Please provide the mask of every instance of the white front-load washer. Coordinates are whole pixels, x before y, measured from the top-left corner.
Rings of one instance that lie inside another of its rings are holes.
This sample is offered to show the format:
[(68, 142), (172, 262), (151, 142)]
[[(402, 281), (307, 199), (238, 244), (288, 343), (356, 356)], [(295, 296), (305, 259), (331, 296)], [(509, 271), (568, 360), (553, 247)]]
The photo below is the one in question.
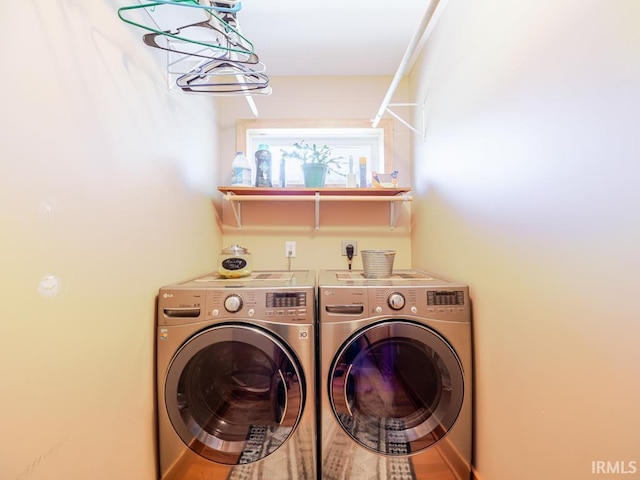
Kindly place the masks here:
[(157, 387), (160, 478), (164, 480), (220, 479), (225, 480), (315, 480), (317, 476), (315, 365), (315, 271), (258, 271), (245, 278), (226, 279), (214, 274), (163, 287), (159, 290), (157, 324)]
[(467, 285), (448, 282), (418, 270), (395, 270), (390, 278), (367, 280), (360, 271), (325, 270), (318, 275), (320, 402), (320, 467), (322, 480), (469, 480), (471, 472), (472, 438), (472, 336), (469, 294)]

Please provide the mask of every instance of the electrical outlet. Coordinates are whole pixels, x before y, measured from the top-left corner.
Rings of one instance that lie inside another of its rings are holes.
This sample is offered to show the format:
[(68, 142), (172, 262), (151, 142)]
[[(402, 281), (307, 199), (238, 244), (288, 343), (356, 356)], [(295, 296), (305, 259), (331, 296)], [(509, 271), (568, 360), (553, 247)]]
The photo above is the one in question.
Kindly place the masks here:
[(285, 257), (287, 258), (291, 258), (296, 257), (296, 242), (294, 241), (286, 241), (285, 244)]
[(358, 251), (357, 246), (357, 241), (355, 240), (343, 240), (342, 243), (342, 256), (347, 256), (347, 253), (346, 249), (347, 245), (352, 245), (354, 248), (354, 256), (356, 256)]

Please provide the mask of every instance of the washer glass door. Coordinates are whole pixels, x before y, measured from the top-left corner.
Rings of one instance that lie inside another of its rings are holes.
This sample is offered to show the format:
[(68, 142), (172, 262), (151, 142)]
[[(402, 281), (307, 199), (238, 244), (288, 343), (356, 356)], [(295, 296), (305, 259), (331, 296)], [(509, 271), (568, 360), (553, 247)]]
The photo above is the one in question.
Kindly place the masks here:
[(408, 455), (428, 448), (443, 438), (456, 421), (462, 407), (464, 391), (463, 370), (457, 355), (442, 337), (427, 327), (399, 319), (383, 321), (359, 331), (346, 342), (338, 353), (330, 369), (329, 384), (329, 395), (335, 417), (346, 433), (362, 446), (377, 453), (388, 455)]
[(189, 339), (175, 355), (169, 367), (165, 384), (165, 403), (172, 425), (185, 444), (193, 451), (214, 462), (231, 465), (246, 464), (259, 460), (272, 453), (283, 444), (294, 431), (299, 421), (304, 404), (304, 380), (301, 368), (287, 347), (275, 336), (254, 326), (244, 325), (219, 325), (199, 333)]

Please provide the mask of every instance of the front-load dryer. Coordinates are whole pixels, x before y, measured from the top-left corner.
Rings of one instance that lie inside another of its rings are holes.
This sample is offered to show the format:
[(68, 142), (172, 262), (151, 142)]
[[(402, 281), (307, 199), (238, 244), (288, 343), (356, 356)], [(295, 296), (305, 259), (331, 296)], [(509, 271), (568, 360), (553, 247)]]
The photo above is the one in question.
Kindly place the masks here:
[(214, 274), (163, 287), (159, 290), (157, 332), (157, 373), (158, 425), (160, 478), (164, 480), (218, 479), (223, 480), (316, 480), (316, 475), (315, 312), (315, 271), (258, 271), (245, 278), (224, 279)]
[(469, 480), (471, 471), (472, 437), (472, 339), (470, 305), (467, 286), (438, 279), (425, 272), (414, 270), (401, 270), (384, 279), (367, 279), (359, 271), (320, 271), (318, 279), (318, 292), (320, 355), (319, 359), (321, 400), (320, 407), (320, 467), (322, 480)]

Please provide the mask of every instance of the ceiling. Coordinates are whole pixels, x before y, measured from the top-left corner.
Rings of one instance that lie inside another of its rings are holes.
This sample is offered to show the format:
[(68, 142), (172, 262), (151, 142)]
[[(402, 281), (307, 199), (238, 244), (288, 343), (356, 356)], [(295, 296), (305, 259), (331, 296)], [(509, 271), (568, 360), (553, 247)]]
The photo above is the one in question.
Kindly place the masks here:
[(424, 0), (403, 0), (395, 2), (380, 0), (242, 0), (242, 8), (237, 14), (237, 19), (243, 35), (253, 43), (256, 53), (267, 68), (268, 76), (311, 76), (330, 75), (345, 76), (394, 75), (429, 2)]

